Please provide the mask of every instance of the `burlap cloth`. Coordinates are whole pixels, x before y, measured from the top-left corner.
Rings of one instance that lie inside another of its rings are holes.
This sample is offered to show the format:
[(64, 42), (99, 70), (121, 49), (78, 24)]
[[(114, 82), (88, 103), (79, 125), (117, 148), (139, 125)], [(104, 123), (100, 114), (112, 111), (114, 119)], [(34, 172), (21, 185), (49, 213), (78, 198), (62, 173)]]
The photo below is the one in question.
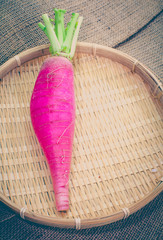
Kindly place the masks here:
[[(128, 53), (134, 57), (141, 61), (157, 74), (160, 79), (163, 78), (161, 68), (162, 61), (161, 54), (161, 46), (162, 40), (161, 36), (162, 18), (161, 10), (162, 12), (161, 0), (128, 0), (124, 1), (112, 0), (75, 0), (77, 1), (69, 0), (62, 1), (56, 0), (1, 0), (1, 6), (0, 25), (1, 29), (0, 48), (0, 56), (1, 54), (0, 65), (16, 54), (26, 49), (43, 44), (48, 43), (47, 38), (38, 27), (37, 24), (40, 20), (43, 13), (47, 13), (53, 18), (53, 9), (54, 7), (67, 9), (67, 15), (68, 16), (73, 12), (79, 12), (84, 18), (78, 41), (84, 41), (91, 42), (117, 48)], [(65, 19), (68, 21), (68, 17)]]
[[(161, 0), (128, 0), (124, 1), (112, 0), (68, 0), (62, 1), (56, 0), (0, 0), (0, 6), (1, 10), (0, 19), (0, 56), (0, 64), (2, 64), (15, 55), (26, 49), (43, 44), (48, 43), (47, 38), (37, 26), (43, 13), (47, 13), (53, 17), (53, 7), (67, 9), (67, 16), (73, 12), (79, 12), (84, 18), (81, 30), (79, 36), (79, 41), (92, 42), (116, 48), (133, 56), (150, 68), (158, 77), (162, 81), (163, 74), (162, 69), (162, 9)], [(22, 220), (2, 204), (0, 206), (1, 210), (0, 215), (1, 226), (0, 231), (0, 239), (157, 239), (161, 238), (161, 218), (162, 204), (161, 205), (162, 194), (161, 193), (155, 200), (137, 213), (130, 216), (127, 220), (118, 222), (107, 226), (89, 230), (83, 230), (79, 232), (72, 230), (67, 230), (51, 228), (36, 225), (31, 223), (27, 223)], [(66, 21), (70, 20), (66, 17)]]

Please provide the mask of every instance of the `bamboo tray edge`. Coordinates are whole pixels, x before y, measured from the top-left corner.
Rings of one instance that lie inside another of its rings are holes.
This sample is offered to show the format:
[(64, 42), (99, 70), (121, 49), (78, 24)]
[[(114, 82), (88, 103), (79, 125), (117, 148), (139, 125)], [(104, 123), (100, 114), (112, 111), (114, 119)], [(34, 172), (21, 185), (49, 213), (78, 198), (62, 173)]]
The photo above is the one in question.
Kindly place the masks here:
[[(95, 227), (102, 226), (115, 222), (120, 220), (125, 219), (130, 215), (137, 212), (139, 210), (144, 207), (148, 204), (163, 191), (163, 181), (160, 180), (157, 187), (149, 194), (143, 199), (136, 204), (132, 206), (128, 207), (129, 212), (127, 216), (123, 209), (109, 216), (99, 218), (89, 219), (81, 219), (80, 222), (80, 228), (78, 227), (77, 220), (76, 218), (71, 220), (69, 219), (56, 218), (47, 216), (40, 215), (28, 210), (25, 211), (23, 219), (36, 223), (49, 226), (63, 228), (73, 228), (79, 230), (79, 229), (83, 229)], [(0, 194), (0, 201), (2, 202), (11, 209), (19, 215), (21, 211), (22, 207), (20, 207), (13, 203), (6, 197), (1, 193)]]
[[(27, 210), (24, 213), (24, 219), (38, 223), (50, 226), (64, 227), (69, 228), (85, 228), (105, 225), (122, 219), (127, 217), (131, 214), (137, 211), (143, 207), (151, 201), (163, 190), (163, 186), (162, 179), (159, 179), (157, 186), (146, 196), (141, 200), (135, 204), (128, 207), (128, 212), (127, 213), (123, 210), (117, 212), (110, 216), (107, 216), (103, 218), (85, 219), (81, 219), (79, 225), (78, 220), (74, 219), (66, 219), (50, 217), (43, 216)], [(156, 98), (163, 102), (162, 91), (163, 93), (163, 86), (161, 81), (153, 74), (151, 70), (146, 67), (141, 63), (135, 59), (126, 54), (112, 48), (90, 43), (78, 43), (76, 51), (80, 54), (80, 52), (90, 54), (94, 56), (103, 56), (117, 62), (121, 63), (132, 71), (140, 75), (148, 83), (155, 98)], [(48, 55), (49, 53), (49, 45), (43, 45), (25, 51), (12, 58), (5, 63), (0, 67), (0, 78), (2, 78), (9, 72), (13, 69), (28, 61), (38, 57)], [(23, 206), (18, 206), (12, 203), (7, 197), (0, 193), (0, 200), (14, 211), (19, 214)]]

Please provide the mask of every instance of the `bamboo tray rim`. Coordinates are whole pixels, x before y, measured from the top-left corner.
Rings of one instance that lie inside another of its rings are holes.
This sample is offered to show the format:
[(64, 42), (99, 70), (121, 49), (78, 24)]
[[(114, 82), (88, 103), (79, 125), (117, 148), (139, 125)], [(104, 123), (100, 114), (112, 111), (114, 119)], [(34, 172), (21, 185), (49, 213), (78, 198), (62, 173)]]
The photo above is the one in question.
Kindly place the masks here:
[[(147, 205), (149, 203), (162, 192), (163, 188), (163, 180), (161, 179), (156, 187), (147, 195), (135, 204), (131, 205), (131, 206), (126, 208), (122, 208), (121, 211), (117, 211), (117, 212), (111, 215), (107, 216), (88, 219), (80, 219), (76, 218), (72, 219), (66, 219), (47, 216), (35, 213), (31, 211), (30, 211), (24, 207), (20, 207), (18, 206), (6, 197), (1, 193), (0, 194), (0, 200), (7, 206), (20, 216), (21, 218), (32, 222), (54, 227), (65, 228), (74, 228), (78, 230), (83, 229), (106, 225), (120, 220), (125, 219), (131, 215)], [(22, 216), (22, 211), (24, 211), (23, 215)]]
[[(37, 223), (50, 226), (55, 226), (63, 228), (74, 228), (79, 229), (88, 228), (105, 225), (125, 218), (137, 211), (143, 207), (155, 198), (158, 194), (162, 192), (163, 188), (163, 177), (158, 182), (156, 187), (148, 194), (139, 201), (128, 207), (124, 208), (117, 212), (111, 215), (107, 216), (88, 219), (78, 219), (74, 218), (70, 219), (66, 219), (55, 217), (46, 216), (32, 212), (22, 206), (18, 206), (1, 193), (0, 194), (0, 200), (6, 205), (20, 215), (23, 219), (31, 221)], [(154, 73), (143, 64), (127, 54), (113, 48), (100, 45), (92, 43), (78, 42), (77, 45), (76, 51), (79, 52), (91, 54), (95, 57), (96, 56), (103, 56), (105, 52), (105, 57), (118, 62), (128, 67), (131, 71), (139, 74), (143, 78), (147, 81), (151, 88), (154, 97), (158, 99), (162, 102), (163, 90), (163, 85), (161, 81), (156, 77)], [(15, 68), (28, 61), (38, 57), (44, 56), (49, 54), (49, 44), (46, 44), (26, 50), (11, 58), (7, 62), (0, 66), (0, 77), (1, 79), (8, 73)]]

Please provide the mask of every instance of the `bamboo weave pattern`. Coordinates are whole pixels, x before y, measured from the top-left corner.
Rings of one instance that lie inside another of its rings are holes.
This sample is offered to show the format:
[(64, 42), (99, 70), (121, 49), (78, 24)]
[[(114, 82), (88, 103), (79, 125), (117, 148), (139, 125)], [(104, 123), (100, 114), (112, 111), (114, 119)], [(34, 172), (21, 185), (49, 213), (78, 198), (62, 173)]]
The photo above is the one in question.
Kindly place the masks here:
[(118, 63), (106, 58), (81, 53), (77, 53), (73, 61), (75, 73), (76, 117), (76, 122), (73, 155), (71, 168), (70, 183), (70, 210), (66, 213), (57, 213), (55, 206), (53, 190), (49, 170), (45, 158), (33, 131), (30, 118), (29, 106), (32, 90), (40, 67), (47, 56), (37, 58), (21, 65), (6, 75), (0, 83), (0, 186), (0, 190), (6, 197), (19, 206), (26, 206), (29, 210), (42, 215), (67, 218), (70, 219), (75, 218), (86, 219), (110, 215), (137, 202), (155, 188), (162, 175), (163, 154), (162, 149), (162, 128), (163, 130), (161, 106), (158, 101), (153, 98), (147, 86), (141, 78), (136, 73), (132, 73), (130, 69)]

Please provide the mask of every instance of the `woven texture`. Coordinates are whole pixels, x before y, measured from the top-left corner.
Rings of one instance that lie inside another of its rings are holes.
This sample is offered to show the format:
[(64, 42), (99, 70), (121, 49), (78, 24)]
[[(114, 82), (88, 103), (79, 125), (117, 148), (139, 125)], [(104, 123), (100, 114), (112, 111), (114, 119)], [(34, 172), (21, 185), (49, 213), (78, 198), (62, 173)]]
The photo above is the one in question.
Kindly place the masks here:
[[(94, 42), (99, 44), (113, 47), (122, 42), (130, 36), (136, 33), (153, 18), (159, 14), (162, 9), (160, 0), (149, 0), (143, 1), (139, 0), (135, 1), (130, 0), (126, 1), (117, 1), (93, 0), (89, 1), (85, 0), (79, 1), (71, 1), (67, 0), (63, 2), (50, 0), (45, 1), (41, 0), (30, 1), (20, 0), (14, 1), (9, 0), (1, 1), (1, 13), (0, 24), (2, 37), (0, 41), (0, 53), (1, 57), (0, 64), (4, 63), (9, 58), (26, 49), (49, 42), (46, 37), (38, 27), (37, 24), (40, 20), (42, 14), (46, 12), (51, 16), (53, 16), (53, 9), (54, 7), (67, 9), (67, 17), (72, 12), (79, 12), (84, 18), (81, 31), (79, 37), (79, 41)], [(139, 46), (147, 42), (141, 40), (137, 44), (138, 47), (133, 54), (137, 53), (141, 55), (141, 48), (138, 52)], [(161, 52), (154, 52), (155, 56), (160, 56)], [(149, 56), (147, 45), (144, 50)], [(153, 34), (155, 35), (155, 31), (149, 36), (149, 40)], [(161, 39), (159, 39), (159, 43), (161, 44)], [(66, 23), (68, 19), (66, 16)]]
[(149, 204), (142, 209), (125, 220), (114, 223), (103, 227), (99, 227), (91, 229), (86, 229), (78, 231), (73, 229), (61, 229), (57, 228), (45, 227), (28, 222), (23, 220), (2, 204), (0, 204), (0, 219), (2, 219), (0, 231), (1, 239), (6, 240), (10, 239), (11, 240), (37, 240), (35, 239), (43, 240), (47, 240), (51, 239), (56, 240), (60, 239), (63, 240), (87, 240), (91, 239), (96, 240), (96, 239), (101, 240), (136, 240), (160, 240), (163, 238), (162, 229), (162, 222), (163, 218), (161, 214), (163, 211), (162, 205), (163, 197), (163, 192), (158, 197)]
[(0, 85), (1, 99), (1, 109), (3, 118), (1, 120), (1, 154), (3, 161), (1, 164), (2, 180), (1, 189), (2, 193), (14, 203), (21, 207), (26, 206), (28, 210), (38, 213), (42, 215), (60, 217), (71, 219), (76, 218), (86, 219), (109, 216), (120, 210), (138, 202), (155, 188), (158, 180), (162, 178), (162, 161), (163, 157), (162, 146), (162, 136), (161, 134), (163, 127), (161, 120), (161, 109), (158, 104), (154, 100), (143, 80), (137, 74), (131, 73), (131, 70), (118, 63), (104, 57), (100, 57), (77, 52), (73, 60), (75, 80), (76, 108), (76, 116), (75, 133), (72, 162), (70, 178), (70, 210), (65, 214), (59, 214), (55, 209), (53, 188), (51, 183), (50, 172), (40, 146), (34, 133), (31, 123), (29, 106), (32, 90), (41, 65), (47, 56), (37, 58), (28, 62), (13, 70), (4, 77)]
[(117, 49), (127, 53), (132, 56), (134, 57), (147, 66), (155, 73), (162, 82), (163, 80), (162, 57), (162, 41), (161, 34), (163, 27), (163, 15), (162, 13), (158, 15), (159, 16), (147, 26), (144, 27), (140, 33), (130, 37), (128, 40), (116, 46)]
[[(146, 1), (80, 1), (54, 1), (45, 1), (39, 0), (31, 1), (9, 1), (5, 0), (0, 2), (1, 12), (0, 21), (1, 33), (0, 44), (1, 64), (21, 51), (31, 47), (43, 44), (48, 42), (46, 38), (38, 28), (36, 24), (40, 21), (40, 17), (46, 10), (53, 16), (52, 7), (65, 7), (69, 13), (77, 11), (84, 16), (84, 23), (79, 36), (79, 40), (87, 41), (114, 47), (122, 50), (130, 54), (135, 57), (153, 70), (158, 77), (162, 80), (162, 67), (160, 61), (162, 52), (160, 35), (161, 33), (162, 10), (161, 1), (156, 0)], [(161, 239), (162, 214), (162, 193), (156, 199), (147, 206), (127, 219), (104, 227), (100, 227), (93, 229), (82, 230), (79, 232), (72, 230), (59, 229), (40, 226), (22, 220), (16, 215), (2, 204), (0, 206), (0, 220), (1, 222), (0, 235), (2, 239), (144, 239)]]

